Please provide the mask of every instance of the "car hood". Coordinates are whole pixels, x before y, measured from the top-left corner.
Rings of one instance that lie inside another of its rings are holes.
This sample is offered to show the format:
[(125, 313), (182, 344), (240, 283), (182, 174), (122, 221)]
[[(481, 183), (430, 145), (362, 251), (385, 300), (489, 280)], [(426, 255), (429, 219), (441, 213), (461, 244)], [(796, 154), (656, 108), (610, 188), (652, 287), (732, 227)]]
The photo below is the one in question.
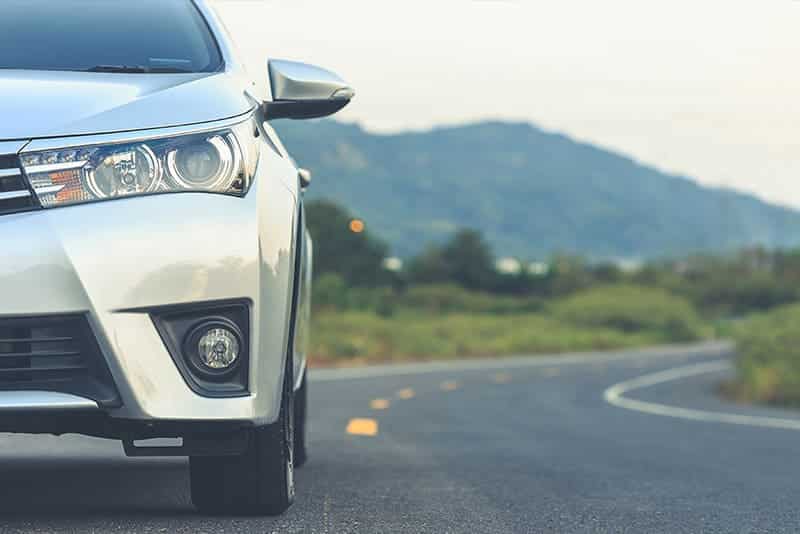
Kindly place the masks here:
[(230, 73), (198, 74), (131, 74), (0, 70), (0, 141), (108, 133), (185, 125), (230, 118), (250, 111), (257, 104), (239, 77)]

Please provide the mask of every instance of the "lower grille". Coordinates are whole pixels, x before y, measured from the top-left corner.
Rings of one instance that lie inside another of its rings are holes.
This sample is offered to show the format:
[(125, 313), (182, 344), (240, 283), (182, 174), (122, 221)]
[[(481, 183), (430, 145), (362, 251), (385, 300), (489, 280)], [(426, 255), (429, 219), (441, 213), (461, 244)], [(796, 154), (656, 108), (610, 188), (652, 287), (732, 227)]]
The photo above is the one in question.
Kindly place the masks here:
[(29, 390), (52, 391), (77, 395), (94, 400), (105, 407), (120, 406), (119, 397), (108, 368), (85, 316), (81, 315), (17, 318), (0, 318), (0, 390)]
[(10, 213), (35, 209), (39, 207), (37, 202), (33, 195), (21, 170), (17, 156), (0, 155), (0, 215)]

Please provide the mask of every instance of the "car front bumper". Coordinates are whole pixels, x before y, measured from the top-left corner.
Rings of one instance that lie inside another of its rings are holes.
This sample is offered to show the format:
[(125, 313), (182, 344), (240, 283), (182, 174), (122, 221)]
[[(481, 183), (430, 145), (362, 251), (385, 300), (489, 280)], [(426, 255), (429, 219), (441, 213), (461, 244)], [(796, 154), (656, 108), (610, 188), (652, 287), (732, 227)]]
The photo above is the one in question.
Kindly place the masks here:
[[(277, 419), (288, 336), (294, 261), (295, 202), (292, 193), (280, 180), (258, 180), (245, 198), (199, 193), (165, 194), (0, 216), (0, 241), (3, 252), (0, 270), (0, 317), (22, 317), (79, 314), (86, 316), (122, 401), (118, 407), (104, 409), (110, 417), (128, 420), (197, 421), (238, 421), (263, 425)], [(221, 301), (239, 298), (250, 302), (250, 361), (248, 395), (231, 398), (208, 398), (195, 393), (184, 380), (155, 327), (149, 311), (160, 307)], [(0, 411), (25, 411), (86, 410), (94, 407), (83, 399), (32, 391), (15, 391), (6, 383), (0, 396)]]

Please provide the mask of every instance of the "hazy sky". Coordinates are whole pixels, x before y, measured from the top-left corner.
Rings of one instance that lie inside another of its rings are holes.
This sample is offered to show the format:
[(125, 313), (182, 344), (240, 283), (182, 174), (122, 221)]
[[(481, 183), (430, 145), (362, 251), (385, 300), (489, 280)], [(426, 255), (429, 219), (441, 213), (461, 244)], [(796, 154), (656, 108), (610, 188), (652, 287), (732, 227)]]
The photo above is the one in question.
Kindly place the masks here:
[(665, 170), (689, 175), (705, 183), (723, 185), (755, 193), (772, 201), (800, 208), (800, 0), (546, 0), (217, 0), (220, 12), (243, 53), (253, 76), (266, 76), (265, 57), (297, 59), (326, 66), (338, 72), (355, 86), (358, 98), (339, 118), (376, 131), (391, 131), (496, 118), (529, 122), (626, 153)]

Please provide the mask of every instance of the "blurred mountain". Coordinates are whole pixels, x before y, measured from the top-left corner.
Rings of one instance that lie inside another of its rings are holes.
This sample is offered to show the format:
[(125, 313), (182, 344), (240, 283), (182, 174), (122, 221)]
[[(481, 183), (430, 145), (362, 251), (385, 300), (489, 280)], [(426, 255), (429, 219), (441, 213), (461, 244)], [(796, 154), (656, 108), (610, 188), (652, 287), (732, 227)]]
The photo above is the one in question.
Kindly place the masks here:
[(275, 125), (286, 145), (301, 165), (314, 171), (314, 181), (308, 192), (311, 198), (325, 197), (340, 202), (362, 217), (372, 230), (389, 242), (394, 253), (404, 257), (418, 252), (428, 243), (442, 241), (462, 226), (482, 230), (499, 256), (513, 255), (533, 260), (555, 252), (576, 253), (595, 258), (650, 258), (704, 251), (720, 252), (757, 244), (771, 247), (800, 245), (800, 213), (731, 190), (703, 187), (688, 178), (666, 174), (630, 158), (522, 123), (490, 122), (389, 135), (370, 134), (356, 125), (327, 121), (280, 121)]

